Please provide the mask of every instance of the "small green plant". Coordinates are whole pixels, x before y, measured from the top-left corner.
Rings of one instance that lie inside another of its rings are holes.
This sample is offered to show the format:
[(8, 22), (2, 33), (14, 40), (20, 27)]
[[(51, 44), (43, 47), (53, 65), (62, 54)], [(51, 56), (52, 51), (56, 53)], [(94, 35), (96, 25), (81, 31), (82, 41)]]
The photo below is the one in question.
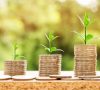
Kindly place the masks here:
[(88, 44), (86, 43), (93, 38), (93, 35), (91, 34), (87, 34), (87, 29), (88, 27), (91, 23), (91, 21), (87, 13), (85, 13), (84, 18), (85, 19), (83, 19), (79, 17), (80, 20), (84, 28), (84, 34), (81, 34), (75, 31), (73, 32), (75, 33), (81, 37), (84, 41), (84, 44)]
[(54, 36), (53, 33), (49, 33), (48, 36), (46, 33), (45, 35), (49, 43), (49, 46), (48, 47), (44, 45), (42, 45), (45, 49), (46, 50), (50, 53), (57, 52), (55, 51), (60, 51), (65, 52), (63, 50), (59, 49), (58, 49), (54, 46), (53, 45), (53, 41), (58, 38), (58, 36)]
[(13, 48), (13, 59), (16, 60), (18, 58), (25, 58), (25, 57), (18, 54), (17, 55), (18, 44), (16, 43), (14, 43)]

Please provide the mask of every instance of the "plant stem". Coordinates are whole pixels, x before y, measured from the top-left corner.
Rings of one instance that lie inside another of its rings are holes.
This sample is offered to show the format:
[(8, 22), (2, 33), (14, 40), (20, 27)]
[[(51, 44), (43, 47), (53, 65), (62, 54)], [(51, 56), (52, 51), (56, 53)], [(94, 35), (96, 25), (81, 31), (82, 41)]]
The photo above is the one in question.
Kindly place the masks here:
[(14, 58), (12, 59), (16, 60), (16, 56), (17, 44), (15, 44), (13, 48), (13, 52)]
[(85, 27), (85, 40), (84, 41), (86, 46), (87, 42), (86, 40), (87, 32), (86, 31), (87, 27)]
[(14, 46), (14, 61), (16, 58), (16, 50)]
[(50, 52), (51, 54), (51, 41), (49, 41), (49, 46)]

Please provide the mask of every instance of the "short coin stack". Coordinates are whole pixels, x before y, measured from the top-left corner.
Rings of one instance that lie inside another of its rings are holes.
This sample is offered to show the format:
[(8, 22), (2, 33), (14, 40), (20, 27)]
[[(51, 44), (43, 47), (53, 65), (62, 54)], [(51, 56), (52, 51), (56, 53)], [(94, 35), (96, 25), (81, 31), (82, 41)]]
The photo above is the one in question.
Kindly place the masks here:
[(53, 54), (49, 55), (40, 55), (39, 60), (39, 76), (41, 76), (45, 77), (51, 75), (59, 75), (61, 70), (61, 58), (62, 58), (60, 54)]
[(76, 45), (74, 48), (74, 58), (75, 62), (74, 66), (75, 76), (87, 76), (96, 75), (96, 65), (97, 53), (96, 46), (94, 45)]
[(5, 61), (4, 74), (7, 75), (13, 76), (16, 75), (24, 75), (26, 70), (26, 65), (27, 67), (26, 62), (25, 60), (22, 61)]

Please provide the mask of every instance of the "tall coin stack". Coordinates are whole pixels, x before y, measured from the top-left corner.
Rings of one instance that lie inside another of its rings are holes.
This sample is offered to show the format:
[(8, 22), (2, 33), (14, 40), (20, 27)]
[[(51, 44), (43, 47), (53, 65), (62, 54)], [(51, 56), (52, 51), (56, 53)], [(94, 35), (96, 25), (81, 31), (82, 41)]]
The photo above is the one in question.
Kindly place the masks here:
[(96, 67), (97, 53), (96, 46), (94, 45), (78, 45), (74, 46), (74, 59), (75, 61), (74, 66), (75, 76), (89, 76), (96, 75)]

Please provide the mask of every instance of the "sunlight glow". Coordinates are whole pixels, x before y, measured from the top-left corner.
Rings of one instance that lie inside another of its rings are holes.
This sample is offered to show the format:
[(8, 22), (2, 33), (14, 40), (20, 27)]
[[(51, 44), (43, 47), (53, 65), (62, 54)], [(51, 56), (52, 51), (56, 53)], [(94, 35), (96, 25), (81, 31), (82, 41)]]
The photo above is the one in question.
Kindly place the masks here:
[(87, 6), (91, 3), (92, 0), (76, 0), (80, 5)]
[(76, 0), (77, 2), (77, 3), (90, 9), (94, 12), (96, 12), (98, 9), (98, 1), (96, 0)]
[(58, 0), (62, 3), (63, 3), (67, 0)]
[(5, 0), (0, 0), (0, 8), (5, 8), (6, 7), (7, 1)]

